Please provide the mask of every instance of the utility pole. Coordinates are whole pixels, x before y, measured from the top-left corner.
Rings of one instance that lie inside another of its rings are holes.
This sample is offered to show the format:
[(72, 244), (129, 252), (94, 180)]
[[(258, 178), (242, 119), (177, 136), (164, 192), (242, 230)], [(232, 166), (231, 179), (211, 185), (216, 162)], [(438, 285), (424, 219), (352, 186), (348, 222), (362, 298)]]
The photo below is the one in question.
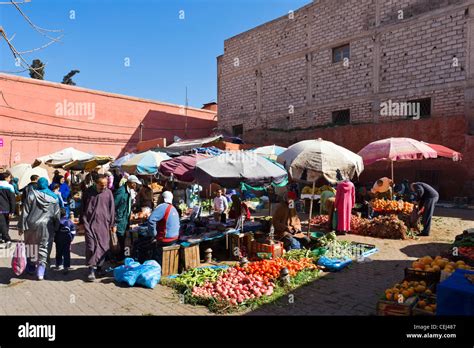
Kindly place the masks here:
[(186, 139), (187, 137), (187, 114), (188, 102), (187, 89), (187, 85), (185, 88), (185, 126), (184, 133)]
[(144, 125), (143, 122), (140, 122), (140, 126), (139, 139), (140, 143), (143, 139), (143, 129)]

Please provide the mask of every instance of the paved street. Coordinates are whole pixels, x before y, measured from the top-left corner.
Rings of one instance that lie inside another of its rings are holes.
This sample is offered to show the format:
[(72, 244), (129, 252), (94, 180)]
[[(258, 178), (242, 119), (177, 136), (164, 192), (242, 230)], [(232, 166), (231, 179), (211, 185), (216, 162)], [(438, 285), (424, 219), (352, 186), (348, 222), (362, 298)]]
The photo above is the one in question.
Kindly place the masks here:
[[(375, 315), (375, 305), (378, 298), (385, 288), (402, 279), (404, 269), (413, 259), (429, 254), (434, 255), (446, 248), (451, 240), (465, 228), (474, 228), (474, 211), (464, 210), (438, 209), (437, 213), (447, 217), (434, 217), (433, 236), (416, 241), (384, 240), (350, 235), (345, 239), (376, 245), (380, 251), (373, 257), (371, 262), (356, 264), (338, 273), (326, 274), (320, 279), (307, 286), (298, 289), (292, 293), (293, 297), (285, 297), (273, 304), (266, 305), (253, 312), (243, 312), (242, 315), (307, 315), (311, 314), (328, 315)], [(105, 278), (95, 283), (85, 283), (86, 271), (84, 264), (84, 238), (80, 236), (74, 240), (72, 260), (74, 270), (67, 277), (49, 270), (45, 281), (39, 282), (26, 276), (16, 277), (11, 270), (9, 257), (2, 257), (0, 261), (0, 297), (7, 300), (0, 301), (0, 315), (115, 315), (210, 315), (205, 307), (180, 304), (178, 296), (172, 289), (159, 285), (153, 290), (138, 287), (130, 288), (118, 285), (110, 278)], [(14, 239), (18, 236), (13, 232)]]

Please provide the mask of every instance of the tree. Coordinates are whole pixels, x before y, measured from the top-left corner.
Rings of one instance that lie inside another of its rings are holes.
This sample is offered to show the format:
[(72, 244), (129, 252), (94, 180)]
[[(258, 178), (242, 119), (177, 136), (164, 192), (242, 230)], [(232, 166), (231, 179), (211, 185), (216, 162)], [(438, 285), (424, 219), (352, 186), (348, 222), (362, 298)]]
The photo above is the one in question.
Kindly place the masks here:
[(29, 69), (29, 73), (31, 78), (40, 80), (44, 80), (44, 64), (38, 59), (34, 59), (31, 66)]
[(62, 85), (63, 84), (71, 85), (75, 86), (77, 84), (72, 81), (72, 77), (76, 74), (81, 72), (78, 70), (71, 70), (68, 74), (63, 77)]

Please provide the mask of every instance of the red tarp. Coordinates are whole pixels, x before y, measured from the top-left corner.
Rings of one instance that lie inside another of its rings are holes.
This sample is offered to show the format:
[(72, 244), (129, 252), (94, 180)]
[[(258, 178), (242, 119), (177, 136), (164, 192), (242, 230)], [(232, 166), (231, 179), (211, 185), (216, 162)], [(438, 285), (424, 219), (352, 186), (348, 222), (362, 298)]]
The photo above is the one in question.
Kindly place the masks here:
[(176, 157), (172, 159), (161, 162), (159, 171), (165, 176), (170, 177), (172, 173), (175, 178), (180, 181), (185, 182), (194, 182), (194, 170), (196, 166), (197, 161), (211, 157), (204, 154), (192, 154), (190, 155), (185, 155)]

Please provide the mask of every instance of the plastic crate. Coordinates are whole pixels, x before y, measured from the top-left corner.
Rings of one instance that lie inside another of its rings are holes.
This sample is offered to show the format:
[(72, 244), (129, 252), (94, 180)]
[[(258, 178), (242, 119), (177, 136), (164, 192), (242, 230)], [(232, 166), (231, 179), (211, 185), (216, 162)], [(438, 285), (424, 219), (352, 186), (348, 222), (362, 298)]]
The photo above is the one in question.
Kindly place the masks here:
[(377, 253), (379, 251), (377, 247), (375, 245), (362, 243), (355, 242), (351, 242), (351, 252), (353, 256), (354, 259), (363, 258), (365, 258)]

